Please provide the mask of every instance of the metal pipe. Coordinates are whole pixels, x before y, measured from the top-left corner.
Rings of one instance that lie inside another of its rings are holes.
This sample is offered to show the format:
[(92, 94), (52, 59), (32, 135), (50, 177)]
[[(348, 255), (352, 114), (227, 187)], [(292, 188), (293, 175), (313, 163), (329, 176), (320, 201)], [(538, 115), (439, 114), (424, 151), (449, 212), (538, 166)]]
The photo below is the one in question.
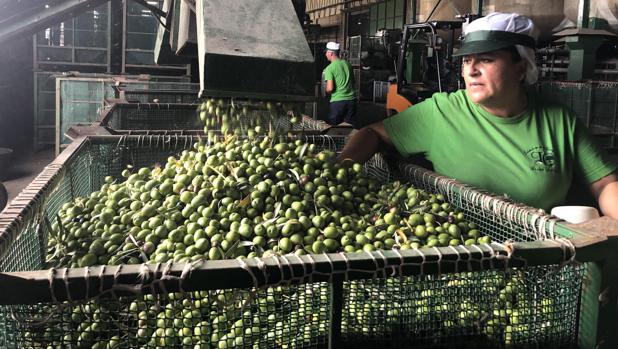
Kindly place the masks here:
[(416, 24), (417, 22), (417, 1), (415, 0), (411, 0), (412, 10), (412, 24)]
[(477, 14), (480, 18), (482, 16), (483, 0), (477, 0)]

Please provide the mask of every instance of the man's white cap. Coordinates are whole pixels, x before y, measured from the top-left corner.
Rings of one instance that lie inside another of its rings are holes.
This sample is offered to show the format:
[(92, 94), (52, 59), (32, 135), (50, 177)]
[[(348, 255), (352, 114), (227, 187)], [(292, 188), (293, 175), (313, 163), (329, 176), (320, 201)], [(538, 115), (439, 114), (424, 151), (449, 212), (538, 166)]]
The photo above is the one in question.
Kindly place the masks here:
[(539, 32), (532, 21), (527, 17), (514, 13), (502, 13), (496, 12), (491, 13), (486, 16), (475, 20), (463, 28), (464, 36), (462, 47), (455, 55), (458, 56), (470, 54), (488, 52), (513, 46), (515, 46), (521, 57), (527, 62), (527, 66), (525, 82), (529, 84), (534, 84), (538, 78), (538, 70), (536, 66), (534, 48)]
[(341, 45), (335, 42), (328, 42), (326, 45), (326, 49), (330, 51), (339, 51)]

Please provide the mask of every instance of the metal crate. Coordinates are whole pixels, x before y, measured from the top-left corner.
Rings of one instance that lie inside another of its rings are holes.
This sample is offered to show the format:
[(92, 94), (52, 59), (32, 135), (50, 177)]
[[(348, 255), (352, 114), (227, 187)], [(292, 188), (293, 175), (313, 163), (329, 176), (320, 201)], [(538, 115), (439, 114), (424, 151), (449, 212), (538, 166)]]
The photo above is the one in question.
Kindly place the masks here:
[[(155, 333), (156, 314), (144, 309), (172, 309), (159, 318), (163, 322), (194, 329), (185, 344), (172, 333), (157, 347), (174, 348), (192, 344), (207, 331), (213, 347), (306, 348), (377, 347), (448, 347), (547, 346), (551, 347), (594, 346), (596, 342), (596, 324), (600, 277), (592, 278), (597, 269), (569, 263), (575, 257), (582, 262), (607, 258), (612, 247), (604, 236), (584, 234), (533, 209), (505, 201), (412, 165), (400, 164), (400, 176), (419, 187), (444, 195), (484, 232), (500, 243), (477, 246), (363, 253), (286, 256), (258, 259), (212, 261), (195, 264), (152, 264), (49, 270), (41, 270), (51, 222), (62, 204), (100, 188), (107, 174), (118, 178), (126, 165), (147, 166), (165, 161), (168, 157), (190, 147), (197, 136), (93, 136), (76, 140), (26, 188), (0, 216), (0, 293), (0, 346), (6, 348), (35, 347), (34, 342), (48, 343), (50, 338), (60, 338), (63, 347), (75, 345), (93, 317), (105, 320), (87, 346), (111, 340), (121, 347), (144, 347), (141, 335)], [(512, 302), (518, 306), (517, 322), (488, 324), (495, 315), (493, 306), (506, 285), (514, 291)], [(340, 150), (345, 142), (343, 137), (299, 136), (323, 149)], [(366, 169), (383, 180), (394, 178), (378, 156), (367, 164)], [(212, 334), (223, 330), (237, 334), (232, 342), (223, 339)], [(554, 235), (570, 239), (554, 239)]]
[(128, 133), (135, 130), (154, 131), (156, 130), (169, 132), (189, 130), (202, 131), (203, 125), (197, 115), (198, 104), (166, 103), (162, 104), (156, 103), (115, 103), (108, 106), (101, 111), (100, 116), (97, 123), (112, 130), (117, 133)]
[(196, 100), (198, 90), (197, 85), (186, 82), (162, 81), (157, 77), (152, 77), (158, 81), (146, 81), (106, 76), (108, 77), (56, 77), (56, 88), (55, 115), (56, 125), (55, 129), (56, 155), (71, 141), (66, 135), (67, 130), (74, 125), (82, 123), (92, 123), (98, 118), (98, 109), (104, 107), (107, 99), (120, 99), (139, 102), (180, 103), (190, 103)]
[[(200, 104), (176, 103), (139, 103), (117, 102), (104, 107), (100, 113), (97, 124), (105, 127), (115, 134), (192, 134), (196, 135), (203, 134), (203, 124), (199, 119), (197, 110)], [(274, 121), (274, 128), (280, 125), (281, 129), (304, 132), (321, 131), (326, 130), (330, 125), (318, 120), (313, 119), (304, 115), (299, 123), (291, 124), (286, 117)], [(243, 120), (246, 125), (250, 117), (254, 117), (261, 112), (255, 110)], [(267, 130), (270, 126), (267, 121), (263, 121), (261, 126)]]
[(128, 82), (114, 85), (114, 88), (116, 92), (117, 98), (124, 99), (131, 102), (150, 103), (194, 103), (198, 100), (199, 84), (168, 82), (164, 83), (158, 82), (150, 82), (144, 83)]

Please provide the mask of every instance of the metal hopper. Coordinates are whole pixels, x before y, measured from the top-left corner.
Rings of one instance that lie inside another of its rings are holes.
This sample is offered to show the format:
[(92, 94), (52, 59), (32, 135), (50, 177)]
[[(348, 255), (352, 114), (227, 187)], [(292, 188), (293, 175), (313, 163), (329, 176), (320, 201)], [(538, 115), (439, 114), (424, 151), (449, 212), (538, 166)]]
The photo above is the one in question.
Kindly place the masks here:
[(314, 97), (313, 68), (313, 58), (291, 0), (248, 1), (242, 0), (197, 0), (196, 6), (199, 69), (201, 90), (200, 97), (235, 97), (280, 100), (310, 100)]

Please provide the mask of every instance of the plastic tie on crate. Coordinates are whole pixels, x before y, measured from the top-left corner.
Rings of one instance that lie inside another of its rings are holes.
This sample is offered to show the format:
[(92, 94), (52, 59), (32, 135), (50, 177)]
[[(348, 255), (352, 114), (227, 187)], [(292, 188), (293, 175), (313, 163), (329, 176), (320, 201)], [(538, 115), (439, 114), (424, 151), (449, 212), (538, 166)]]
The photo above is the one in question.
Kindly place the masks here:
[(467, 271), (468, 271), (472, 270), (472, 266), (473, 256), (472, 252), (466, 245), (460, 247), (466, 252), (468, 257), (466, 260), (466, 265)]
[(438, 271), (437, 275), (441, 275), (442, 274), (441, 272), (442, 260), (443, 256), (440, 250), (435, 246), (431, 247), (435, 250), (438, 255), (438, 258), (436, 262), (437, 263), (437, 267)]
[(90, 291), (89, 293), (90, 285), (89, 279), (90, 275), (90, 268), (88, 267), (86, 267), (84, 271), (85, 287), (85, 298), (88, 299), (89, 297)]
[[(481, 257), (477, 260), (479, 263), (480, 269), (483, 269), (484, 263), (487, 259), (488, 261), (489, 259), (490, 267), (494, 267), (492, 262), (491, 257), (485, 257), (485, 251), (484, 251), (477, 245), (475, 244), (470, 246), (471, 249), (475, 249), (476, 250), (480, 253)], [(483, 245), (487, 247), (490, 249), (490, 256), (495, 256), (495, 253), (493, 253), (493, 250), (490, 245), (486, 244)]]
[(495, 253), (495, 260), (505, 261), (505, 268), (509, 268), (509, 262), (512, 260), (517, 260), (522, 262), (524, 268), (527, 267), (527, 261), (520, 257), (514, 256), (515, 250), (514, 242), (511, 240), (507, 240), (503, 243), (493, 242), (490, 244), (496, 245), (502, 248), (506, 255), (499, 253)]
[[(34, 316), (28, 317), (21, 317), (16, 314), (14, 307), (10, 307), (10, 315), (12, 319), (24, 326), (37, 327), (47, 325), (52, 321), (52, 317), (57, 313), (59, 313), (65, 308), (70, 306), (73, 302), (70, 296), (68, 285), (68, 269), (63, 267), (63, 276), (62, 276), (65, 286), (67, 294), (68, 303), (62, 303), (52, 308), (52, 310), (45, 316), (41, 318), (35, 318)], [(56, 274), (56, 268), (50, 268), (48, 272), (48, 280), (50, 293), (50, 297), (53, 303), (57, 303), (59, 302), (55, 293), (54, 286), (54, 282)]]
[(546, 215), (542, 215), (539, 220), (538, 231), (540, 237), (544, 240), (545, 240), (549, 237), (548, 236), (553, 239), (554, 237), (554, 233), (552, 228), (550, 232), (547, 229), (547, 224), (546, 224), (550, 218), (550, 217)]
[[(375, 269), (373, 273), (372, 279), (376, 279), (378, 277), (379, 265), (377, 260), (373, 254), (369, 251), (364, 251), (372, 260), (375, 266)], [(345, 271), (347, 272), (349, 269)]]
[(285, 283), (284, 280), (285, 280), (285, 276), (283, 268), (279, 259), (278, 255), (273, 255), (268, 258), (272, 258), (274, 259), (279, 270), (280, 278), (279, 284)]
[(62, 271), (63, 269), (62, 279), (64, 283), (67, 296), (67, 301), (70, 303), (74, 302), (73, 301), (72, 296), (71, 298), (70, 292), (68, 278), (68, 268), (63, 268)]
[(419, 249), (415, 249), (414, 251), (419, 254), (422, 260), (420, 263), (409, 263), (405, 262), (405, 258), (401, 254), (399, 250), (395, 249), (391, 250), (393, 251), (398, 255), (400, 262), (398, 267), (397, 267), (399, 271), (399, 276), (403, 275), (403, 267), (410, 266), (414, 266), (419, 268), (419, 274), (420, 276), (425, 275), (425, 270), (424, 268), (427, 261), (427, 259), (424, 253)]
[(121, 135), (119, 138), (119, 140), (116, 146), (117, 149), (124, 148), (125, 148), (127, 136), (125, 135)]
[(163, 270), (161, 271), (161, 275), (158, 280), (153, 281), (161, 288), (161, 289), (163, 293), (167, 295), (169, 293), (165, 285), (164, 281), (169, 279), (168, 277), (171, 269), (172, 263), (168, 261), (164, 266)]
[(349, 272), (368, 273), (372, 273), (372, 279), (377, 279), (380, 268), (376, 258), (372, 253), (368, 251), (364, 251), (364, 253), (368, 254), (372, 260), (374, 264), (375, 268), (373, 271), (370, 271), (362, 269), (357, 269), (351, 268), (350, 261), (345, 252), (339, 252), (338, 254), (343, 258), (346, 265), (346, 269), (339, 273), (343, 273), (344, 277), (344, 281), (349, 281)]
[(335, 273), (335, 270), (334, 265), (332, 260), (328, 254), (324, 252), (323, 254), (324, 256), (327, 260), (329, 264), (330, 268), (329, 278), (329, 282), (333, 283), (332, 282), (334, 273)]
[(54, 285), (54, 280), (56, 272), (56, 268), (50, 268), (48, 272), (48, 278), (50, 294), (50, 297), (53, 303), (58, 303), (58, 300), (55, 294)]
[(454, 261), (455, 269), (455, 273), (459, 273), (459, 266), (460, 262), (464, 259), (462, 259), (460, 254), (456, 247), (454, 246), (449, 245), (448, 248), (452, 250), (457, 255), (457, 259)]
[(113, 298), (118, 298), (116, 294), (116, 291), (119, 283), (118, 282), (118, 278), (122, 270), (123, 266), (122, 264), (117, 265), (117, 266), (116, 270), (113, 275), (113, 284), (110, 290)]
[(576, 263), (576, 248), (572, 242), (568, 239), (560, 237), (556, 237), (548, 241), (551, 241), (559, 245), (562, 251), (563, 257), (563, 261), (546, 273), (545, 276), (548, 276), (556, 273), (566, 266), (573, 265)]
[(259, 289), (259, 283), (257, 278), (251, 269), (246, 262), (242, 259), (237, 259), (238, 262), (240, 267), (241, 268), (249, 273), (253, 283), (253, 288), (257, 289), (258, 287)]
[[(294, 254), (290, 254), (292, 255), (283, 255), (282, 254), (281, 259), (283, 259), (285, 263), (288, 267), (290, 271), (291, 277), (288, 284), (291, 285), (293, 281), (294, 282), (301, 282), (305, 279), (307, 275), (307, 271), (305, 266), (301, 259), (296, 255)], [(295, 276), (293, 267), (289, 260), (287, 256), (293, 256), (297, 258), (301, 261), (301, 265), (303, 270), (303, 275), (299, 277)]]
[(102, 265), (99, 272), (98, 277), (100, 281), (99, 286), (99, 294), (101, 294), (104, 292), (104, 288), (103, 277), (106, 269), (106, 265)]
[(399, 258), (399, 265), (398, 267), (392, 266), (393, 272), (391, 275), (391, 276), (395, 276), (395, 270), (398, 270), (398, 275), (400, 278), (403, 274), (404, 257), (403, 257), (399, 251), (399, 249), (392, 249), (392, 250)]
[(381, 269), (382, 273), (382, 277), (386, 277), (387, 276), (387, 272), (386, 272), (388, 264), (388, 261), (382, 250), (379, 249), (375, 252), (382, 258), (384, 265)]

